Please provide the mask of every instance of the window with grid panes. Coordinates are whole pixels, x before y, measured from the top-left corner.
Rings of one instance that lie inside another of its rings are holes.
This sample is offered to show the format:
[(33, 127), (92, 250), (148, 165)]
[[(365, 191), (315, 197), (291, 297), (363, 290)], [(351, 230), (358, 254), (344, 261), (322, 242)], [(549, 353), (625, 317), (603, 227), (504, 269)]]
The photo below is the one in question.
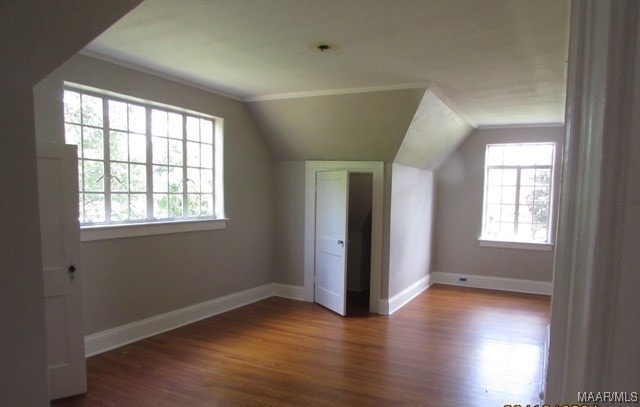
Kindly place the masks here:
[(67, 87), (64, 92), (65, 139), (67, 143), (78, 145), (80, 221), (83, 226), (207, 219), (215, 219), (222, 216), (215, 201), (217, 183), (215, 177), (215, 118), (118, 97)]
[(551, 220), (553, 184), (554, 143), (525, 143), (523, 144), (487, 144), (485, 159), (485, 182), (482, 239), (499, 241), (531, 243), (551, 243)]

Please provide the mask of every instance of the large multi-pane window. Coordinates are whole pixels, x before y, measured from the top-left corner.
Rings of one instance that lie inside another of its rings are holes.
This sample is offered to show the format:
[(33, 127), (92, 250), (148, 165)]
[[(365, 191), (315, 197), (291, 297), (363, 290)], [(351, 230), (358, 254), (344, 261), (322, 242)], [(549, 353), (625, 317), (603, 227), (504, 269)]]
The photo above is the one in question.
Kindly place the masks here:
[(485, 183), (482, 239), (491, 240), (538, 243), (550, 243), (551, 235), (551, 219), (553, 184), (554, 143), (527, 143), (523, 144), (487, 144), (485, 160)]
[(216, 189), (215, 158), (216, 123), (214, 118), (112, 96), (73, 88), (66, 88), (64, 94), (65, 142), (78, 145), (80, 221), (84, 225), (92, 225), (216, 218)]

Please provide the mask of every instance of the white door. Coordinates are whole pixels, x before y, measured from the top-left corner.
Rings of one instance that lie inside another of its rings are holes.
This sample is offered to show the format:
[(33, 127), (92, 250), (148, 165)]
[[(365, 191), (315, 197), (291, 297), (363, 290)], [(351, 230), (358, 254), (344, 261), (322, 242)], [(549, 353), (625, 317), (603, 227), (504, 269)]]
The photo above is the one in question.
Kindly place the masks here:
[(315, 222), (316, 228), (315, 251), (315, 302), (341, 315), (346, 315), (346, 274), (348, 211), (348, 173), (344, 171), (334, 171), (330, 172), (318, 172), (316, 180), (316, 217)]
[(50, 400), (56, 399), (86, 392), (86, 371), (82, 317), (81, 275), (80, 270), (80, 242), (78, 218), (78, 175), (76, 146), (64, 146), (39, 147), (37, 165), (38, 169), (39, 199), (43, 264), (44, 290)]

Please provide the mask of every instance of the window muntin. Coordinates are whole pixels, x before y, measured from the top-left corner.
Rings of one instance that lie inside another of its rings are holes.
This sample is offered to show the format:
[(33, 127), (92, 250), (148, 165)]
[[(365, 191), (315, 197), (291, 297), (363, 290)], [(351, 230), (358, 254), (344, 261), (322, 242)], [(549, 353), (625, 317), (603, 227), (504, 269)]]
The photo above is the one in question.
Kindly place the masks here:
[(485, 159), (485, 182), (482, 235), (480, 239), (487, 240), (534, 243), (551, 243), (551, 222), (553, 183), (554, 143), (526, 143), (522, 144), (487, 144)]
[(80, 221), (83, 226), (184, 220), (215, 219), (223, 217), (221, 203), (216, 201), (216, 188), (222, 186), (217, 178), (215, 156), (217, 123), (214, 118), (102, 94), (68, 87), (64, 93), (65, 138), (67, 143), (78, 145)]

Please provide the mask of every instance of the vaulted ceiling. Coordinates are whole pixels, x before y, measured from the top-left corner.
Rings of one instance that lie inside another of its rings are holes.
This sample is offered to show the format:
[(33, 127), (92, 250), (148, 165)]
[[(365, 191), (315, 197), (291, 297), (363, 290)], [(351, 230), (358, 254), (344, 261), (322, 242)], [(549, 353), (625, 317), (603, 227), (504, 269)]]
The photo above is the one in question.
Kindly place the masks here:
[[(362, 89), (390, 89), (406, 87), (425, 87), (433, 83), (443, 90), (447, 100), (477, 125), (553, 122), (563, 121), (565, 70), (568, 39), (568, 0), (215, 0), (147, 0), (87, 46), (88, 51), (151, 69), (249, 100)], [(324, 43), (335, 47), (323, 53), (315, 47)]]
[[(248, 102), (278, 159), (383, 159), (396, 153), (426, 88), (437, 89), (437, 95), (471, 126), (553, 123), (563, 122), (568, 31), (569, 0), (187, 0), (145, 0), (142, 4), (88, 45), (84, 52), (92, 56), (153, 72)], [(330, 45), (329, 50), (321, 51), (316, 47), (321, 44)], [(355, 157), (349, 151), (360, 151)]]

